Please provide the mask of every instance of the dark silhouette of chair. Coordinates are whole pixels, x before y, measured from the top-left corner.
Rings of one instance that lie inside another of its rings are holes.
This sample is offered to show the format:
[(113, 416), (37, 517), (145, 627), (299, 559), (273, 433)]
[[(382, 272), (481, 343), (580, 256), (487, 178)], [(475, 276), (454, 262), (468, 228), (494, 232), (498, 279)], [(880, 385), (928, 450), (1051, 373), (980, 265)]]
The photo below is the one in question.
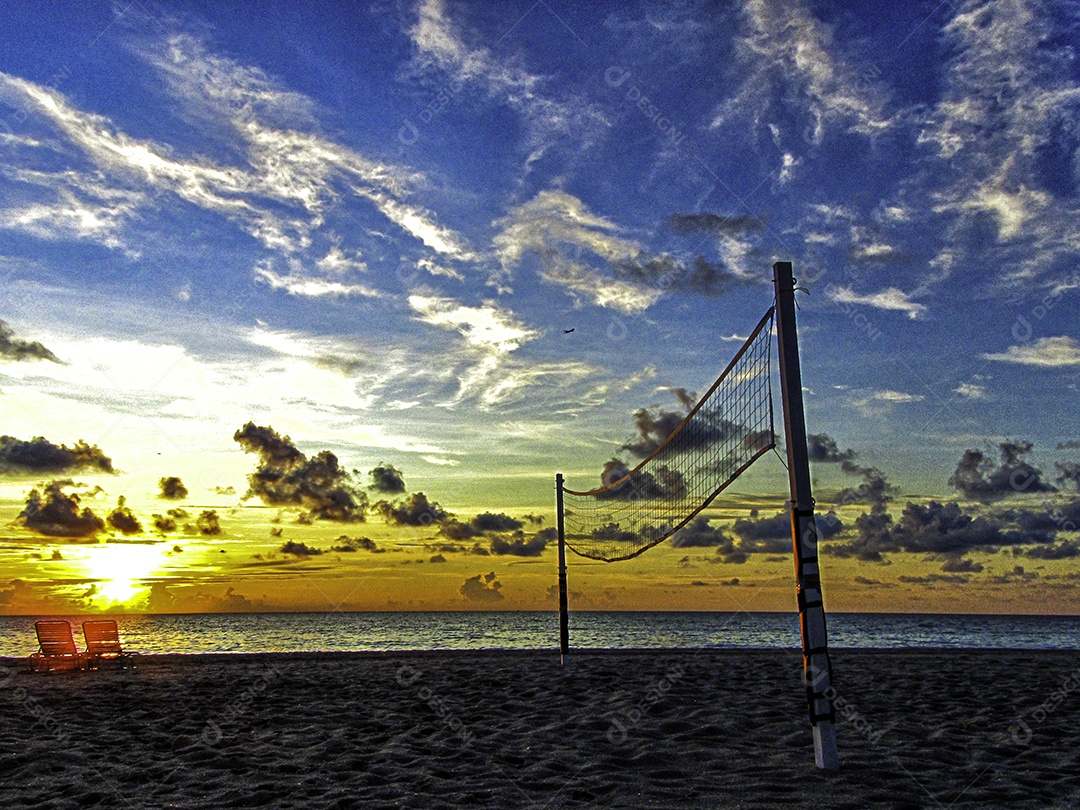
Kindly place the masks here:
[(65, 620), (38, 620), (35, 625), (40, 650), (30, 655), (30, 667), (36, 671), (51, 671), (55, 669), (83, 669), (85, 662), (85, 655), (77, 650), (70, 623)]
[(82, 624), (86, 645), (86, 651), (84, 655), (88, 667), (97, 668), (102, 662), (107, 661), (118, 663), (121, 667), (134, 666), (133, 657), (138, 654), (123, 649), (119, 636), (118, 627), (115, 620), (87, 620)]

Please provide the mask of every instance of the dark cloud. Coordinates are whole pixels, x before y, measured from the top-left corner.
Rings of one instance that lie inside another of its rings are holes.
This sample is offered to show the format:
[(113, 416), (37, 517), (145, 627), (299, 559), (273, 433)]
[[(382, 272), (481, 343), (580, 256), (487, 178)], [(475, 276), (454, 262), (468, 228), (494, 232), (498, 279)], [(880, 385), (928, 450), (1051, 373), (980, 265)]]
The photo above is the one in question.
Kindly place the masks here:
[(508, 555), (526, 557), (540, 557), (545, 550), (548, 542), (556, 538), (557, 533), (550, 528), (539, 532), (527, 539), (522, 531), (515, 531), (508, 540), (501, 537), (493, 537), (490, 543), (490, 550), (493, 555)]
[(731, 546), (733, 541), (721, 528), (713, 528), (706, 517), (698, 516), (676, 532), (672, 538), (672, 547), (677, 548), (704, 547), (720, 547)]
[(234, 434), (234, 438), (246, 451), (258, 453), (260, 461), (256, 471), (248, 476), (249, 490), (245, 497), (257, 496), (265, 503), (271, 505), (296, 505), (307, 510), (306, 517), (349, 522), (363, 522), (367, 506), (367, 496), (356, 486), (348, 472), (340, 467), (336, 456), (331, 451), (323, 451), (309, 459), (294, 446), (289, 436), (282, 437), (270, 427), (262, 427), (250, 422)]
[(501, 589), (502, 585), (497, 581), (497, 577), (494, 572), (484, 575), (479, 575), (466, 579), (459, 591), (466, 600), (479, 603), (490, 603), (500, 601), (504, 599)]
[(1023, 549), (1021, 553), (1028, 558), (1048, 560), (1069, 559), (1080, 556), (1080, 542), (1074, 541), (1064, 541), (1060, 543)]
[(496, 532), (515, 531), (521, 529), (523, 525), (521, 521), (511, 517), (502, 513), (495, 513), (485, 512), (478, 515), (472, 519), (471, 523), (473, 527), (482, 532)]
[(374, 541), (366, 537), (361, 537), (351, 538), (345, 535), (340, 535), (331, 550), (337, 552), (355, 552), (361, 550), (373, 552), (377, 551), (377, 547)]
[(961, 584), (965, 584), (970, 581), (970, 577), (957, 574), (931, 574), (925, 577), (905, 576), (901, 576), (898, 578), (900, 582), (908, 584), (919, 584), (930, 585), (938, 583)]
[(429, 558), (428, 563), (444, 563), (448, 560), (441, 554), (436, 554)]
[(417, 492), (399, 502), (380, 501), (374, 504), (374, 509), (379, 512), (387, 523), (398, 525), (417, 526), (426, 526), (441, 523), (452, 516), (436, 502), (430, 502), (424, 492)]
[(56, 445), (40, 436), (27, 441), (4, 435), (0, 437), (0, 470), (54, 473), (82, 469), (96, 469), (109, 473), (115, 473), (112, 462), (96, 445), (90, 445), (80, 439), (74, 446)]
[(1032, 449), (1032, 443), (1024, 441), (999, 443), (1001, 461), (997, 467), (978, 450), (968, 449), (964, 453), (948, 483), (961, 493), (964, 498), (986, 502), (1000, 499), (1014, 494), (1055, 492), (1056, 488), (1042, 480), (1041, 472), (1025, 459)]
[(382, 463), (369, 471), (372, 482), (369, 488), (378, 492), (390, 494), (403, 493), (406, 489), (402, 471), (386, 463)]
[(159, 479), (160, 498), (172, 500), (181, 500), (187, 497), (189, 493), (188, 490), (179, 477), (171, 476), (167, 477), (163, 477)]
[(888, 483), (883, 472), (874, 467), (862, 467), (850, 461), (845, 461), (840, 464), (842, 470), (848, 473), (863, 476), (863, 482), (857, 486), (844, 488), (838, 491), (835, 497), (835, 503), (842, 504), (866, 503), (883, 506), (892, 500), (892, 495), (895, 491), (894, 487)]
[(983, 565), (968, 558), (961, 557), (957, 555), (951, 555), (946, 558), (941, 568), (942, 571), (948, 573), (981, 573), (984, 569)]
[(54, 353), (38, 342), (30, 342), (15, 337), (14, 332), (6, 322), (0, 320), (0, 357), (17, 361), (47, 360), (56, 363), (62, 363)]
[(1056, 447), (1057, 450), (1073, 449), (1080, 449), (1080, 440), (1075, 439), (1071, 439), (1061, 443), (1058, 443)]
[(687, 292), (712, 297), (724, 295), (734, 290), (759, 282), (749, 279), (734, 272), (721, 262), (712, 262), (697, 254), (688, 263), (664, 254), (647, 259), (637, 256), (618, 260), (612, 267), (613, 274), (616, 278), (628, 280), (641, 285), (658, 287), (671, 292)]
[(285, 542), (279, 549), (281, 553), (299, 558), (303, 558), (320, 555), (324, 553), (321, 549), (311, 547), (302, 542), (290, 541)]
[[(743, 541), (743, 547), (754, 552), (781, 553), (792, 552), (792, 530), (790, 514), (784, 512), (769, 518), (753, 519), (737, 519), (732, 529)], [(814, 517), (820, 539), (828, 539), (839, 533), (845, 526), (834, 510)]]
[(215, 510), (207, 510), (200, 513), (196, 521), (196, 527), (201, 535), (212, 536), (219, 535), (223, 532), (220, 527), (218, 515)]
[(526, 514), (522, 516), (523, 520), (535, 525), (542, 525), (545, 520), (544, 516), (536, 514)]
[[(678, 499), (684, 495), (686, 488), (682, 474), (665, 466), (660, 466), (655, 473), (639, 471), (613, 489), (603, 493), (597, 497), (618, 500), (658, 499), (663, 500)], [(603, 486), (609, 486), (630, 474), (630, 470), (624, 462), (615, 457), (605, 463), (601, 476)]]
[(446, 520), (440, 529), (440, 533), (452, 540), (467, 540), (486, 533), (516, 531), (523, 527), (523, 522), (502, 513), (494, 513), (486, 512), (476, 516), (466, 524), (453, 519)]
[(211, 489), (215, 494), (222, 495), (235, 495), (236, 491), (235, 487), (231, 486), (216, 486)]
[(169, 516), (178, 520), (182, 520), (186, 519), (191, 515), (187, 511), (181, 508), (171, 508), (165, 513)]
[[(666, 442), (687, 417), (697, 402), (697, 394), (684, 388), (675, 388), (670, 391), (680, 402), (681, 410), (670, 411), (658, 406), (637, 409), (634, 413), (634, 427), (638, 435), (636, 439), (626, 442), (621, 448), (640, 458), (647, 458)], [(748, 435), (744, 427), (709, 413), (707, 409), (696, 413), (692, 428), (679, 436), (677, 447), (671, 448), (677, 452), (687, 452)]]
[(123, 495), (118, 498), (117, 507), (108, 515), (107, 520), (108, 524), (125, 535), (141, 533), (143, 528), (140, 522), (130, 509), (126, 505), (126, 500)]
[(47, 536), (70, 537), (87, 537), (105, 529), (105, 522), (88, 508), (80, 508), (80, 501), (77, 494), (66, 495), (56, 483), (45, 486), (44, 495), (37, 489), (31, 490), (23, 510), (19, 514), (17, 519), (28, 529)]
[(720, 235), (738, 235), (764, 227), (764, 222), (758, 218), (745, 214), (730, 216), (707, 213), (688, 214), (676, 213), (669, 217), (668, 224), (671, 229), (678, 233), (688, 235), (703, 233), (710, 233)]
[(1055, 480), (1061, 487), (1065, 487), (1070, 482), (1076, 490), (1080, 493), (1080, 463), (1070, 462), (1056, 462), (1055, 467), (1059, 473)]
[(909, 501), (897, 523), (881, 506), (856, 519), (857, 538), (849, 542), (830, 546), (831, 552), (844, 557), (851, 556), (870, 561), (880, 561), (884, 553), (901, 551), (959, 556), (970, 550), (991, 550), (1014, 545), (1047, 544), (1053, 540), (1055, 530), (1050, 526), (1037, 526), (1042, 522), (1030, 513), (1022, 521), (1018, 513), (972, 517), (956, 502), (944, 504), (932, 500), (926, 506)]
[(807, 448), (810, 461), (816, 463), (839, 463), (852, 461), (856, 455), (854, 451), (850, 449), (840, 451), (835, 440), (827, 434), (808, 434), (807, 439)]
[(175, 519), (158, 514), (153, 514), (152, 517), (154, 524), (154, 528), (158, 531), (164, 533), (175, 531), (177, 528), (177, 524)]

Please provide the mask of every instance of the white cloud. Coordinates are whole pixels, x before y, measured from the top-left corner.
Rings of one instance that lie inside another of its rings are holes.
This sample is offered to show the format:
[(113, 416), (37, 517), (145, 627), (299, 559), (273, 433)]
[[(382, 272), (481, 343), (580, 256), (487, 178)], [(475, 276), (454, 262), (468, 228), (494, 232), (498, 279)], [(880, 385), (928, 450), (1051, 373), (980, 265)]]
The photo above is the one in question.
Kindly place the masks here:
[[(515, 208), (495, 223), (501, 230), (492, 240), (502, 267), (504, 279), (509, 279), (517, 265), (530, 253), (539, 259), (541, 278), (562, 287), (579, 300), (583, 298), (596, 305), (629, 314), (642, 312), (662, 297), (662, 290), (607, 276), (580, 260), (590, 255), (602, 265), (636, 257), (641, 253), (641, 247), (635, 240), (625, 237), (613, 222), (593, 213), (577, 198), (565, 192), (550, 190), (540, 192), (535, 198)], [(733, 258), (739, 250), (732, 248)]]
[(877, 293), (867, 294), (858, 294), (849, 288), (836, 285), (828, 285), (826, 292), (829, 298), (838, 303), (865, 305), (879, 309), (905, 312), (911, 319), (916, 319), (922, 316), (926, 311), (926, 306), (910, 300), (907, 294), (895, 288), (888, 288)]
[(957, 395), (970, 400), (982, 400), (986, 398), (987, 394), (985, 387), (979, 384), (971, 383), (963, 383), (953, 390)]
[(796, 112), (808, 115), (810, 122), (804, 137), (815, 143), (820, 142), (828, 128), (835, 126), (865, 135), (876, 135), (892, 124), (883, 111), (884, 99), (877, 73), (872, 65), (861, 69), (850, 63), (840, 54), (830, 26), (817, 19), (803, 3), (784, 0), (745, 0), (743, 7), (744, 32), (737, 42), (738, 54), (745, 78), (739, 90), (716, 111), (712, 123), (714, 129), (749, 115), (759, 127), (777, 118), (777, 114), (769, 108), (778, 103), (799, 105)]
[[(1075, 196), (1056, 193), (1046, 173), (1059, 174), (1063, 169), (1049, 167), (1039, 156), (1066, 148), (1065, 161), (1080, 166), (1080, 149), (1062, 133), (1080, 116), (1080, 94), (1071, 65), (1076, 55), (1067, 35), (1055, 28), (1054, 16), (1037, 2), (965, 3), (943, 30), (944, 44), (954, 56), (944, 72), (942, 99), (926, 119), (918, 140), (934, 149), (937, 156), (927, 164), (934, 212), (950, 217), (944, 242), (932, 264), (941, 278), (952, 273), (967, 260), (998, 268), (992, 282), (1007, 288), (1043, 287), (1054, 282), (1049, 277), (1080, 250), (1080, 210)], [(996, 241), (988, 243), (984, 226), (988, 221), (996, 225)]]
[(269, 263), (262, 263), (254, 268), (255, 278), (269, 285), (271, 289), (284, 290), (291, 295), (309, 297), (360, 295), (366, 297), (383, 297), (382, 293), (365, 285), (349, 284), (337, 281), (315, 278), (294, 274), (283, 276), (273, 271)]
[(487, 301), (480, 307), (465, 306), (450, 298), (431, 295), (414, 294), (409, 296), (408, 303), (417, 314), (420, 321), (461, 334), (467, 345), (495, 355), (505, 354), (516, 350), (525, 343), (537, 337), (539, 333), (528, 328), (511, 313), (492, 301)]
[(422, 68), (434, 67), (447, 73), (456, 84), (473, 83), (482, 86), (491, 98), (497, 99), (522, 116), (529, 132), (527, 146), (529, 153), (527, 164), (537, 160), (559, 139), (573, 139), (575, 149), (587, 146), (601, 131), (606, 121), (600, 109), (578, 97), (564, 92), (557, 97), (547, 93), (549, 83), (546, 78), (536, 75), (506, 59), (497, 57), (486, 47), (468, 45), (465, 32), (451, 20), (444, 0), (421, 0), (416, 21), (409, 33), (419, 52), (417, 63)]
[(1063, 367), (1080, 366), (1080, 347), (1075, 340), (1067, 336), (1041, 338), (1032, 344), (1023, 346), (1011, 346), (1005, 353), (988, 353), (983, 355), (983, 359), (1040, 367)]

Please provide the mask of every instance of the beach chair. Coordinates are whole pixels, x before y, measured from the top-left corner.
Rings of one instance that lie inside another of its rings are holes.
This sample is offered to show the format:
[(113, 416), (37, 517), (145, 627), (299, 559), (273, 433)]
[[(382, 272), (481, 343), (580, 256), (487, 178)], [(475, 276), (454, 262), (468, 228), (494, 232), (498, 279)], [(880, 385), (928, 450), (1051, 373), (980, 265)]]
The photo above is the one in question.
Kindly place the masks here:
[(84, 622), (82, 626), (86, 645), (85, 660), (89, 668), (96, 668), (104, 661), (116, 662), (122, 667), (134, 666), (133, 657), (138, 654), (123, 649), (119, 636), (116, 620), (89, 620)]
[(31, 669), (35, 671), (51, 671), (55, 669), (83, 669), (85, 662), (85, 655), (77, 650), (70, 623), (65, 620), (38, 620), (35, 625), (40, 650), (30, 655)]

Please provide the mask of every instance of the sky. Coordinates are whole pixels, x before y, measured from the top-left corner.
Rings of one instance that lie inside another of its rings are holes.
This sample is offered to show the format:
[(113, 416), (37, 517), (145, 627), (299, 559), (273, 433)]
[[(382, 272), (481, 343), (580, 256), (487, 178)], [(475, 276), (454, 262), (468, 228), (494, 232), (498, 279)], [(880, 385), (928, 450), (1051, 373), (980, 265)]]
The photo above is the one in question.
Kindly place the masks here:
[[(835, 530), (823, 544), (831, 609), (1077, 613), (1080, 366), (1080, 195), (1080, 7), (1074, 2), (738, 2), (726, 3), (398, 2), (319, 5), (121, 2), (5, 4), (0, 59), (0, 392), (0, 610), (14, 613), (140, 610), (551, 609), (554, 473), (579, 490), (598, 485), (604, 463), (656, 434), (708, 387), (772, 303), (771, 264), (791, 260), (800, 285), (799, 334), (816, 493)], [(571, 588), (580, 609), (791, 610), (791, 556), (766, 522), (785, 507), (787, 476), (778, 455), (764, 457), (720, 499), (688, 543), (670, 542), (635, 561), (607, 566), (572, 560)]]

